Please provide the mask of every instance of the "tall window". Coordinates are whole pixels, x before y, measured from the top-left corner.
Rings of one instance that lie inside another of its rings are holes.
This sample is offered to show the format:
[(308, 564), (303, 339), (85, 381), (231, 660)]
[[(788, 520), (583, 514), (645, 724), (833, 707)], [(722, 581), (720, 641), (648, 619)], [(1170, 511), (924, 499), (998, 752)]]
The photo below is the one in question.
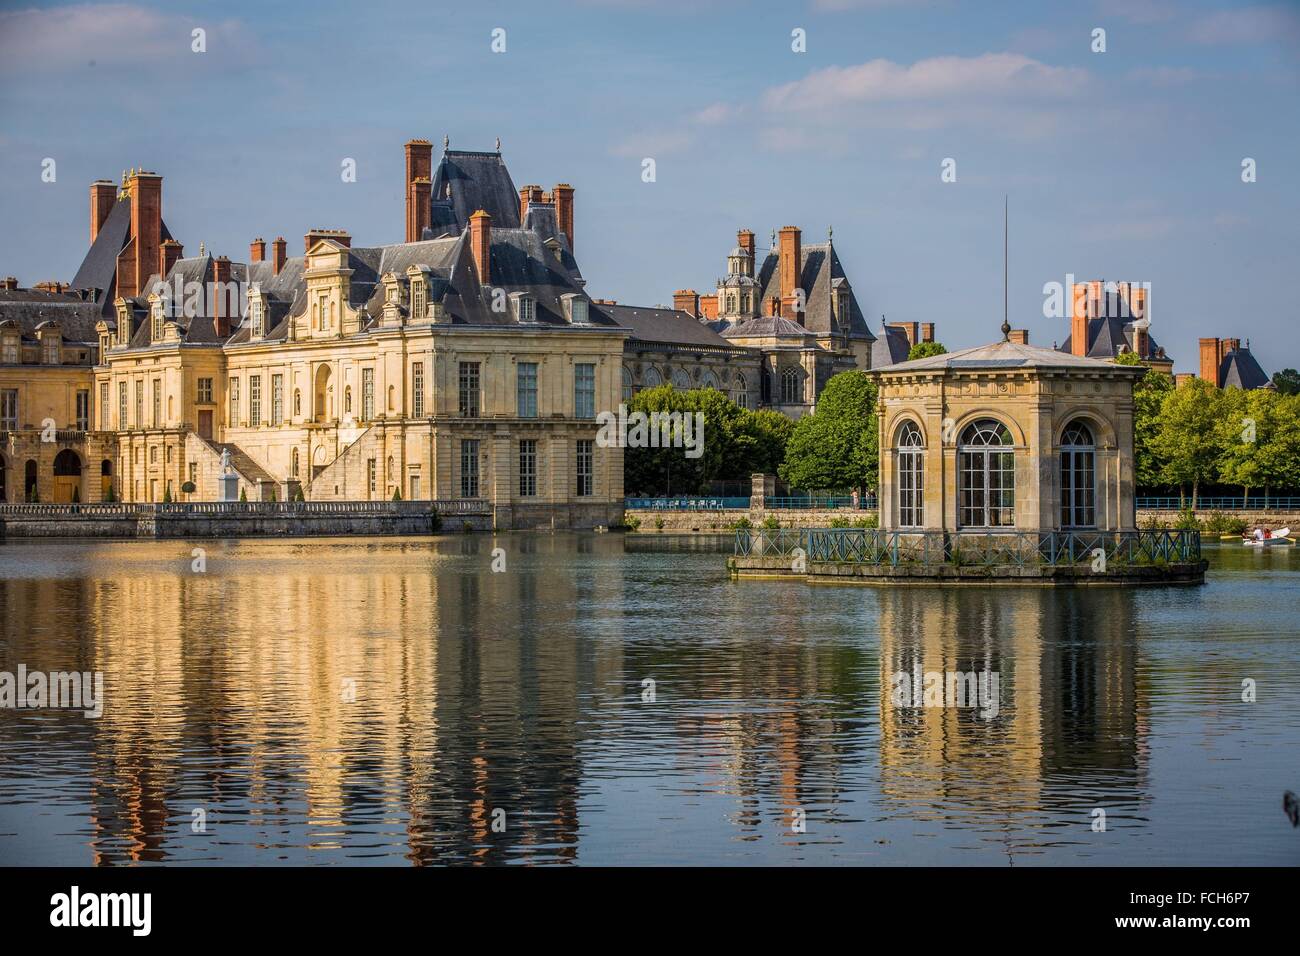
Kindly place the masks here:
[(250, 385), (249, 426), (258, 427), (261, 423), (261, 375), (254, 375), (249, 378)]
[(479, 441), (475, 439), (466, 439), (461, 441), (461, 474), (460, 478), (461, 494), (462, 498), (476, 498), (479, 494)]
[(576, 495), (582, 497), (592, 496), (593, 492), (594, 466), (594, 439), (577, 439), (576, 444)]
[(135, 382), (135, 395), (134, 424), (136, 428), (145, 428), (144, 411), (144, 383), (142, 379)]
[(897, 445), (898, 475), (898, 524), (903, 527), (920, 527), (923, 523), (923, 436), (915, 424), (909, 421), (900, 428)]
[(101, 382), (99, 392), (100, 426), (101, 430), (109, 430), (111, 427), (110, 419), (109, 386), (108, 382)]
[(0, 394), (0, 428), (12, 431), (18, 428), (18, 389), (5, 389)]
[(76, 428), (83, 431), (89, 429), (90, 417), (90, 392), (87, 390), (77, 390), (75, 399), (76, 405)]
[(781, 383), (781, 404), (794, 404), (802, 401), (799, 386), (799, 376), (796, 369), (788, 367), (782, 372)]
[(747, 383), (745, 378), (742, 374), (737, 374), (734, 379), (733, 388), (734, 399), (736, 404), (742, 408), (749, 408), (748, 399)]
[(1061, 525), (1068, 528), (1091, 528), (1096, 526), (1095, 507), (1095, 442), (1092, 432), (1083, 422), (1075, 421), (1067, 427), (1062, 438), (1060, 455)]
[(415, 362), (412, 367), (412, 413), (413, 417), (419, 418), (424, 416), (424, 366), (422, 362)]
[(274, 426), (282, 424), (283, 418), (283, 374), (272, 374), (271, 419), (270, 424)]
[(522, 418), (536, 418), (538, 413), (537, 400), (538, 376), (538, 363), (522, 362), (517, 364), (517, 415)]
[(590, 419), (595, 417), (595, 364), (575, 364), (575, 417), (582, 419)]
[(259, 296), (251, 299), (249, 309), (250, 313), (251, 335), (254, 337), (259, 338), (263, 336), (265, 332), (265, 315), (263, 301)]
[(474, 418), (479, 416), (480, 410), (480, 365), (476, 362), (459, 362), (458, 413), (460, 417)]
[(43, 341), (45, 352), (45, 363), (55, 365), (60, 364), (60, 341), (58, 336), (52, 335), (47, 335)]
[(197, 380), (197, 401), (200, 403), (211, 403), (213, 400), (213, 380), (209, 377), (204, 377)]
[(531, 497), (537, 495), (537, 442), (534, 438), (519, 441), (519, 496), (524, 497)]
[(1009, 447), (1014, 443), (1007, 427), (992, 419), (983, 419), (973, 423), (963, 430), (959, 440), (960, 522), (963, 527), (1008, 527), (1014, 525), (1014, 453)]
[(374, 370), (370, 368), (362, 368), (362, 403), (361, 416), (363, 421), (371, 421), (374, 416)]
[(367, 460), (367, 485), (369, 493), (373, 496), (377, 489), (377, 464), (376, 459), (371, 458)]
[(160, 379), (156, 378), (152, 380), (152, 426), (157, 429), (162, 423), (162, 384)]
[(161, 342), (163, 337), (164, 311), (162, 301), (151, 304), (151, 341), (155, 343)]
[(6, 364), (19, 364), (19, 357), (18, 342), (16, 336), (5, 336), (3, 343), (3, 355), (1, 361)]
[(237, 378), (231, 378), (228, 385), (230, 405), (228, 424), (232, 427), (237, 427), (239, 420), (240, 388), (240, 380)]
[(427, 313), (427, 293), (426, 286), (422, 278), (416, 278), (411, 285), (411, 297), (412, 303), (411, 312), (412, 318), (424, 318)]
[(118, 397), (119, 401), (118, 418), (118, 429), (126, 429), (128, 425), (128, 386), (126, 381), (119, 382)]
[(621, 371), (622, 381), (622, 398), (625, 403), (630, 402), (634, 394), (632, 376), (629, 370), (624, 366)]

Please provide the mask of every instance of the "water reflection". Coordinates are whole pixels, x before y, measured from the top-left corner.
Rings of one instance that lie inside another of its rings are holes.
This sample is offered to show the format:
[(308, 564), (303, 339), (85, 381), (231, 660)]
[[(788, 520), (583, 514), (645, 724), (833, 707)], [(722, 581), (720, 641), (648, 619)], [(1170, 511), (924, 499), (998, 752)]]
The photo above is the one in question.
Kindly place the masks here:
[[(66, 712), (0, 710), (0, 860), (31, 863), (264, 862), (1088, 862), (1199, 862), (1198, 852), (1252, 854), (1239, 862), (1295, 862), (1275, 806), (1296, 758), (1297, 664), (1274, 653), (1296, 633), (1288, 617), (1257, 615), (1252, 646), (1213, 629), (1214, 615), (1254, 589), (1296, 590), (1300, 568), (1287, 556), (1262, 569), (1226, 552), (1207, 588), (1182, 591), (815, 587), (789, 582), (729, 582), (714, 549), (611, 535), (515, 534), (436, 539), (205, 542), (207, 573), (192, 573), (190, 543), (9, 543), (0, 548), (0, 669), (103, 670), (108, 704), (99, 721)], [(1001, 689), (997, 716), (987, 720), (976, 709), (899, 706), (888, 692), (895, 672), (995, 672)], [(1236, 695), (1237, 672), (1269, 664), (1275, 705), (1246, 712)], [(1217, 820), (1217, 832), (1189, 845), (1169, 838)], [(1204, 672), (1207, 652), (1237, 662), (1219, 674)], [(1089, 824), (1096, 807), (1107, 811), (1110, 834), (1095, 834)], [(1224, 750), (1234, 752), (1235, 786), (1218, 763)], [(206, 813), (206, 832), (195, 832), (195, 810)]]

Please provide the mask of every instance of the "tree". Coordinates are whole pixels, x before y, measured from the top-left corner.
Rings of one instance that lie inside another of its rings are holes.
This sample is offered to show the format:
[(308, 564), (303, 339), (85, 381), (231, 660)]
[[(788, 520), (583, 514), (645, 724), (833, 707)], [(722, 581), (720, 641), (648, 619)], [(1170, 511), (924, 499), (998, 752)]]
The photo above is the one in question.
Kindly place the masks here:
[(1195, 510), (1200, 485), (1217, 477), (1223, 449), (1223, 392), (1211, 383), (1198, 378), (1187, 381), (1168, 394), (1163, 401), (1157, 430), (1153, 442), (1154, 450), (1162, 461), (1161, 476), (1168, 484), (1177, 484), (1181, 489), (1190, 483), (1192, 490), (1191, 508)]
[(401, 501), (402, 499), (399, 488), (395, 486), (391, 500), (394, 501)]
[(919, 342), (912, 345), (907, 356), (907, 361), (947, 353), (946, 347), (940, 342)]
[(1300, 394), (1300, 372), (1293, 368), (1287, 368), (1273, 374), (1272, 382), (1278, 393), (1285, 396)]
[[(1162, 470), (1164, 462), (1157, 450), (1156, 443), (1162, 405), (1166, 396), (1174, 390), (1174, 380), (1169, 374), (1148, 368), (1146, 373), (1134, 383), (1134, 428), (1135, 480), (1138, 487), (1149, 489), (1163, 484)], [(1124, 353), (1116, 359), (1117, 364), (1140, 364), (1136, 360), (1132, 362), (1120, 361), (1128, 355), (1136, 357), (1136, 353)]]
[(876, 415), (877, 388), (871, 378), (865, 371), (854, 370), (839, 373), (828, 380), (818, 400), (814, 413), (797, 421), (787, 446), (785, 460), (780, 469), (781, 477), (792, 486), (805, 489), (866, 489), (876, 487), (879, 466)]
[(1114, 358), (1114, 364), (1125, 366), (1137, 366), (1142, 365), (1142, 360), (1139, 354), (1134, 351), (1123, 351)]
[(1225, 393), (1223, 419), (1220, 425), (1223, 449), (1219, 477), (1224, 483), (1241, 485), (1243, 489), (1243, 508), (1247, 506), (1250, 489), (1264, 489), (1266, 503), (1269, 489), (1300, 484), (1300, 396), (1286, 396), (1264, 389), (1243, 392), (1238, 389), (1230, 389)]

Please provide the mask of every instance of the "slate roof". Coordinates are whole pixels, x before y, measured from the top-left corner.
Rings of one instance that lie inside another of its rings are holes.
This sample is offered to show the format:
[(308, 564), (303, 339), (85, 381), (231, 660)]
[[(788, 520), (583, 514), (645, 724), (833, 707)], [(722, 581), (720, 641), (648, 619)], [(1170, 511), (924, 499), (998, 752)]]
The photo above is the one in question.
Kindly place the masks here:
[(30, 289), (0, 290), (0, 321), (13, 321), (17, 323), (23, 339), (32, 342), (37, 341), (36, 328), (44, 322), (56, 320), (60, 323), (63, 341), (79, 343), (97, 343), (98, 339), (95, 326), (101, 318), (99, 304), (74, 292), (54, 293)]
[(776, 337), (796, 337), (801, 339), (813, 335), (811, 331), (798, 323), (780, 316), (758, 316), (735, 323), (721, 333), (724, 338), (759, 337), (763, 336)]
[(1058, 369), (1070, 371), (1088, 371), (1127, 372), (1137, 376), (1145, 373), (1143, 366), (1123, 366), (1099, 359), (1075, 356), (1056, 349), (1048, 349), (1007, 341), (1000, 342), (894, 364), (877, 368), (873, 366), (871, 372), (899, 372), (949, 370), (972, 370), (1008, 368)]
[(619, 325), (632, 331), (632, 342), (715, 348), (739, 351), (741, 347), (733, 345), (707, 325), (701, 323), (688, 312), (663, 308), (652, 308), (623, 305), (601, 305), (594, 306)]
[[(1133, 351), (1135, 347), (1135, 337), (1132, 324), (1135, 317), (1129, 312), (1126, 304), (1119, 292), (1106, 292), (1102, 297), (1100, 305), (1102, 316), (1089, 319), (1087, 329), (1088, 346), (1086, 356), (1097, 358), (1113, 359), (1123, 351)], [(1147, 359), (1155, 357), (1163, 351), (1155, 339), (1147, 334), (1148, 352), (1140, 358)], [(1072, 351), (1072, 335), (1068, 335), (1059, 350), (1068, 352)]]
[(871, 359), (870, 364), (872, 368), (882, 367), (906, 361), (911, 347), (905, 331), (897, 328), (892, 328), (883, 323), (871, 347)]
[[(116, 286), (116, 271), (117, 257), (130, 239), (131, 214), (129, 198), (119, 198), (98, 232), (70, 285), (73, 290), (99, 289), (100, 315), (111, 318), (115, 313), (114, 302), (117, 297)], [(164, 220), (161, 227), (161, 240), (165, 241), (172, 238)]]
[[(431, 192), (434, 222), (455, 226), (457, 232), (466, 230), (471, 215), (480, 208), (492, 216), (493, 228), (520, 228), (520, 201), (518, 193), (499, 152), (490, 152), (445, 150), (433, 178)], [(442, 209), (436, 208), (442, 201)]]
[[(849, 329), (841, 330), (831, 310), (831, 287), (834, 280), (847, 278), (832, 243), (801, 245), (800, 287), (806, 291), (805, 327), (817, 334), (846, 332), (851, 336), (871, 340), (875, 338), (868, 326), (852, 288), (849, 289)], [(769, 251), (759, 271), (758, 280), (762, 290), (761, 300), (765, 302), (774, 296), (780, 296), (779, 247)]]
[(1222, 360), (1219, 372), (1221, 388), (1234, 387), (1244, 389), (1255, 389), (1267, 387), (1271, 384), (1271, 380), (1256, 360), (1247, 344), (1227, 353)]

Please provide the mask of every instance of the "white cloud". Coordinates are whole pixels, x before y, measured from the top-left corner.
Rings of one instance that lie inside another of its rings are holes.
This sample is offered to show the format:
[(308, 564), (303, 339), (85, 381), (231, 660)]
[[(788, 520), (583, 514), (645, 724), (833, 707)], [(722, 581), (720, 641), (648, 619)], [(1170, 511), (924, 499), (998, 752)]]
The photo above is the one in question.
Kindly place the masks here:
[[(0, 70), (48, 71), (92, 63), (103, 66), (120, 64), (145, 65), (170, 62), (187, 57), (208, 56), (219, 58), (242, 55), (250, 41), (240, 22), (232, 20), (215, 21), (206, 17), (178, 16), (128, 4), (82, 5), (41, 9), (28, 9), (0, 12)], [(192, 29), (203, 28), (206, 32), (207, 54), (196, 54), (191, 49)]]
[(988, 53), (975, 57), (937, 57), (906, 65), (880, 59), (849, 67), (831, 67), (811, 73), (805, 78), (768, 90), (763, 97), (764, 106), (772, 110), (834, 110), (850, 104), (913, 101), (969, 100), (993, 97), (1048, 98), (1074, 95), (1086, 86), (1089, 74), (1081, 68), (1051, 66), (1017, 53)]

